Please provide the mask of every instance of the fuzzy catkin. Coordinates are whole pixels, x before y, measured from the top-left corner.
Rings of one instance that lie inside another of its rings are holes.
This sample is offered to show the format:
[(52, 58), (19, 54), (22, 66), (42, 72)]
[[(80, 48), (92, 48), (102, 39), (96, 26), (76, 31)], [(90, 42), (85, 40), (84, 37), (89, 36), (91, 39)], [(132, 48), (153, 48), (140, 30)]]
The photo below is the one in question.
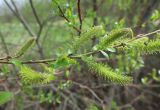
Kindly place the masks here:
[(131, 83), (133, 79), (131, 78), (133, 77), (124, 76), (119, 73), (114, 72), (109, 66), (101, 64), (96, 62), (92, 59), (87, 57), (85, 57), (81, 59), (86, 63), (90, 70), (95, 72), (97, 75), (98, 76), (99, 76), (114, 83), (122, 84), (122, 85), (126, 84)]
[(102, 39), (100, 40), (99, 44), (96, 45), (96, 49), (99, 50), (104, 50), (109, 46), (118, 40), (123, 37), (131, 37), (132, 38), (133, 37), (133, 33), (131, 29), (129, 28), (123, 28), (125, 29), (120, 29), (111, 31), (111, 32)]

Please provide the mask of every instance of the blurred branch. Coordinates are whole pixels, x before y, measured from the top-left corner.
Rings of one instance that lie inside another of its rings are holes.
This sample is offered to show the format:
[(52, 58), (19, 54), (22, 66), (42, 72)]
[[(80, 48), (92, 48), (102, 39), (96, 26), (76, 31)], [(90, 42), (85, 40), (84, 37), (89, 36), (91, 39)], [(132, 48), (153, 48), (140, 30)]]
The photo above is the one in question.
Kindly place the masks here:
[[(14, 12), (14, 16), (15, 14), (16, 16), (20, 21), (23, 25), (25, 29), (26, 29), (29, 34), (29, 35), (34, 36), (36, 35), (32, 32), (32, 30), (29, 26), (28, 24), (20, 13), (18, 9), (13, 0), (11, 0), (12, 6), (9, 4), (7, 0), (4, 0), (5, 3), (8, 7), (13, 14)], [(14, 9), (12, 7), (13, 5)]]
[(43, 26), (42, 25), (40, 20), (38, 16), (35, 8), (33, 4), (33, 1), (31, 0), (29, 0), (33, 13), (36, 19), (38, 24), (39, 24), (39, 27)]
[(29, 0), (32, 10), (33, 13), (37, 22), (39, 26), (39, 30), (37, 35), (37, 39), (36, 39), (38, 43), (42, 30), (43, 30), (43, 26), (44, 26), (41, 22), (38, 16), (35, 8), (33, 4), (33, 1), (31, 0)]
[(140, 34), (136, 36), (138, 37), (143, 37), (147, 36), (158, 33), (160, 32), (160, 29), (146, 34)]
[(72, 82), (74, 85), (78, 85), (80, 88), (88, 90), (99, 102), (103, 104), (103, 101), (92, 89), (85, 85), (83, 85), (80, 83), (72, 81)]
[[(38, 38), (35, 34), (32, 30), (31, 28), (25, 20), (18, 9), (14, 1), (15, 0), (11, 0), (12, 6), (9, 4), (7, 0), (4, 0), (5, 3), (11, 11), (13, 14), (14, 12), (14, 14), (19, 20), (22, 24), (29, 34), (30, 35), (33, 37), (35, 37), (36, 36)], [(43, 57), (44, 59), (44, 55), (41, 47), (38, 41), (39, 40), (36, 40), (36, 44), (38, 48), (38, 51), (42, 59)], [(39, 35), (40, 37), (41, 31), (41, 30), (40, 28)], [(14, 9), (12, 7), (13, 5)]]
[[(97, 14), (98, 7), (97, 2), (97, 0), (94, 0), (92, 1), (93, 5), (93, 12), (95, 12)], [(93, 19), (93, 25), (96, 26), (98, 24), (97, 15), (95, 15), (95, 17)]]
[(136, 31), (139, 33), (142, 27), (143, 23), (147, 22), (146, 21), (149, 17), (153, 10), (158, 6), (159, 2), (159, 0), (153, 0), (146, 2), (143, 7), (143, 5), (142, 4), (143, 9), (142, 7), (138, 20), (136, 24)]
[[(97, 0), (92, 0), (92, 5), (93, 11), (95, 14), (95, 16), (93, 18), (93, 26), (96, 26), (98, 24), (98, 20), (97, 15), (98, 7)], [(92, 45), (95, 45), (96, 41), (96, 40), (95, 36), (92, 40)]]
[[(79, 25), (79, 30), (83, 29), (82, 28), (82, 18), (81, 13), (80, 0), (77, 1), (78, 14), (80, 26)], [(81, 33), (82, 32), (79, 32), (79, 36)]]
[(7, 45), (4, 38), (3, 34), (2, 34), (0, 30), (0, 35), (1, 41), (3, 45), (5, 52), (7, 55), (8, 57), (9, 55), (9, 51), (7, 47)]
[(33, 4), (33, 1), (31, 0), (29, 0), (30, 6), (31, 4), (32, 11), (39, 26), (39, 30), (37, 34), (36, 41), (37, 45), (39, 49), (39, 53), (41, 53), (41, 57), (43, 58), (44, 57), (43, 52), (43, 50), (40, 44), (39, 43), (40, 36), (42, 32), (44, 24), (43, 26), (38, 16), (35, 8)]
[(143, 95), (140, 95), (135, 98), (130, 102), (124, 105), (119, 107), (120, 110), (126, 108), (133, 106), (131, 105), (133, 104), (142, 98)]

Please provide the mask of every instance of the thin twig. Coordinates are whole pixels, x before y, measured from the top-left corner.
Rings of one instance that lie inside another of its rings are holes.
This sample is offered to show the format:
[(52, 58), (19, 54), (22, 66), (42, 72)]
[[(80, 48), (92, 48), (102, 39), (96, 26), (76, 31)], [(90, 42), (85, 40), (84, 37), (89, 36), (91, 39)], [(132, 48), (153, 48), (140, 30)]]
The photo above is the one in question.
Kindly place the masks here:
[(140, 96), (135, 97), (132, 101), (122, 106), (119, 106), (119, 109), (122, 109), (127, 108), (131, 106), (136, 102), (142, 98), (142, 95), (138, 95)]
[[(65, 19), (69, 24), (70, 22), (70, 21), (65, 15), (63, 11), (57, 2), (57, 1), (54, 0), (59, 10), (60, 14), (61, 17)], [(75, 29), (77, 32), (81, 32), (81, 30), (74, 26), (72, 26), (74, 30)]]
[[(127, 43), (128, 43), (141, 38), (144, 37), (155, 34), (159, 32), (160, 32), (160, 29), (146, 34), (139, 34), (134, 38), (126, 42)], [(124, 46), (127, 44), (122, 43), (114, 46), (112, 47), (114, 48)]]
[(44, 24), (43, 26), (39, 18), (35, 8), (33, 4), (33, 1), (31, 0), (29, 0), (31, 8), (32, 8), (32, 11), (39, 26), (39, 30), (37, 34), (36, 41), (36, 43), (39, 49), (39, 53), (41, 53), (41, 58), (44, 58), (43, 50), (40, 44), (39, 45), (39, 41), (43, 28)]
[[(79, 25), (79, 30), (83, 29), (82, 28), (82, 18), (81, 13), (80, 0), (77, 1), (78, 14), (80, 26)], [(81, 33), (82, 32), (79, 32), (79, 36)]]
[(33, 4), (33, 1), (31, 0), (29, 0), (33, 13), (37, 21), (37, 22), (41, 28), (41, 24), (42, 25), (37, 13), (35, 8)]
[(72, 81), (73, 84), (77, 85), (81, 88), (88, 90), (100, 103), (103, 103), (103, 101), (92, 89), (87, 86), (83, 85), (80, 83)]
[(158, 33), (159, 31), (160, 33), (160, 29), (146, 34), (140, 34), (136, 36), (138, 37), (143, 37), (147, 36)]
[(9, 55), (9, 51), (6, 43), (3, 35), (0, 30), (0, 37), (4, 48), (5, 52), (7, 55), (8, 57)]

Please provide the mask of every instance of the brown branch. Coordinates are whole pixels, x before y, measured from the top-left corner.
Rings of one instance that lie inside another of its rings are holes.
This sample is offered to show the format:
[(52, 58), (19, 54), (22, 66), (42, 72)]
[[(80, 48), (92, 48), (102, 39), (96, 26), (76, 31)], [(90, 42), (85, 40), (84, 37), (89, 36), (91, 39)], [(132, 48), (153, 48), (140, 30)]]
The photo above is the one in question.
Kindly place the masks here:
[[(92, 4), (93, 12), (97, 15), (93, 17), (93, 26), (96, 26), (98, 24), (97, 11), (98, 11), (97, 0), (92, 0)], [(95, 36), (92, 40), (92, 46), (96, 44), (96, 39)]]
[(71, 82), (75, 85), (78, 85), (80, 88), (88, 90), (101, 104), (103, 104), (103, 100), (90, 88), (87, 86), (77, 82), (73, 81)]
[[(82, 28), (82, 18), (81, 13), (80, 0), (77, 1), (78, 14), (80, 26), (79, 25), (79, 30), (83, 29)], [(79, 36), (81, 33), (82, 32), (79, 32)]]
[(43, 28), (44, 25), (42, 24), (39, 18), (35, 8), (33, 4), (33, 1), (31, 0), (29, 0), (31, 8), (32, 8), (32, 11), (39, 26), (39, 30), (37, 34), (36, 41), (36, 43), (39, 49), (39, 53), (41, 53), (41, 57), (44, 58), (43, 50), (40, 44), (39, 45), (39, 41)]
[(35, 8), (33, 4), (33, 1), (31, 0), (29, 0), (32, 10), (33, 14), (34, 14), (35, 18), (36, 19), (38, 24), (39, 24), (40, 28), (42, 25), (42, 24), (38, 16)]
[[(57, 59), (46, 59), (42, 60), (38, 60), (32, 61), (34, 60), (25, 61), (21, 61), (22, 64), (26, 64), (39, 63), (46, 63), (55, 61)], [(12, 64), (12, 62), (8, 61), (0, 61), (0, 63), (8, 64)]]
[(31, 0), (29, 0), (31, 8), (32, 8), (33, 15), (34, 15), (37, 22), (39, 26), (39, 30), (37, 36), (37, 41), (39, 41), (40, 36), (43, 29), (43, 26), (39, 18), (35, 8), (33, 4), (33, 1)]
[[(93, 13), (94, 11), (97, 15), (98, 6), (97, 5), (97, 0), (92, 0), (93, 6)], [(98, 23), (97, 24), (98, 20), (96, 15), (93, 19), (93, 24), (95, 27)]]
[(119, 109), (122, 109), (130, 107), (136, 102), (142, 98), (144, 96), (142, 94), (136, 97), (130, 102), (122, 106), (119, 106)]
[[(138, 39), (144, 37), (155, 34), (159, 32), (160, 32), (160, 29), (146, 34), (138, 34), (135, 38), (128, 41), (125, 43), (128, 43)], [(112, 47), (114, 48), (123, 46), (127, 45), (124, 43), (119, 44)]]

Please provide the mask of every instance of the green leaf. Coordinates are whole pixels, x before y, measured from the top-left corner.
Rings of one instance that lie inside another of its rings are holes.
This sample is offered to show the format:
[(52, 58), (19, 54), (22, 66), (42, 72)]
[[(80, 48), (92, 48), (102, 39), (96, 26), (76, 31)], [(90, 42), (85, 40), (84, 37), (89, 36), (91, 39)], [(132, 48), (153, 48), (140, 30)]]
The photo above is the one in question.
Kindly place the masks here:
[(108, 59), (109, 57), (107, 53), (101, 50), (100, 52)]
[(97, 106), (93, 104), (90, 104), (87, 109), (88, 110), (99, 110)]
[(155, 10), (150, 18), (152, 20), (156, 20), (160, 18), (160, 11), (156, 10)]
[(143, 84), (147, 84), (149, 80), (147, 77), (145, 77), (141, 79), (141, 81)]
[(71, 73), (67, 70), (65, 73), (66, 78), (69, 78), (70, 74)]
[(55, 62), (51, 64), (51, 67), (56, 68), (64, 68), (70, 66), (72, 64), (77, 64), (77, 62), (73, 59), (69, 58), (66, 56), (61, 56), (63, 57), (59, 57)]
[(16, 66), (19, 67), (22, 65), (21, 61), (17, 59), (11, 59), (10, 62)]
[(4, 75), (8, 74), (10, 70), (9, 69), (8, 65), (4, 64), (3, 64), (1, 68), (1, 70), (4, 74)]
[(0, 92), (0, 105), (2, 105), (6, 103), (12, 99), (13, 98), (13, 94), (11, 92), (1, 91)]
[(51, 74), (55, 72), (55, 69), (47, 66), (48, 65), (42, 64), (39, 65), (44, 69), (45, 72), (51, 73)]
[(116, 52), (116, 49), (114, 48), (107, 48), (108, 51), (112, 52)]

